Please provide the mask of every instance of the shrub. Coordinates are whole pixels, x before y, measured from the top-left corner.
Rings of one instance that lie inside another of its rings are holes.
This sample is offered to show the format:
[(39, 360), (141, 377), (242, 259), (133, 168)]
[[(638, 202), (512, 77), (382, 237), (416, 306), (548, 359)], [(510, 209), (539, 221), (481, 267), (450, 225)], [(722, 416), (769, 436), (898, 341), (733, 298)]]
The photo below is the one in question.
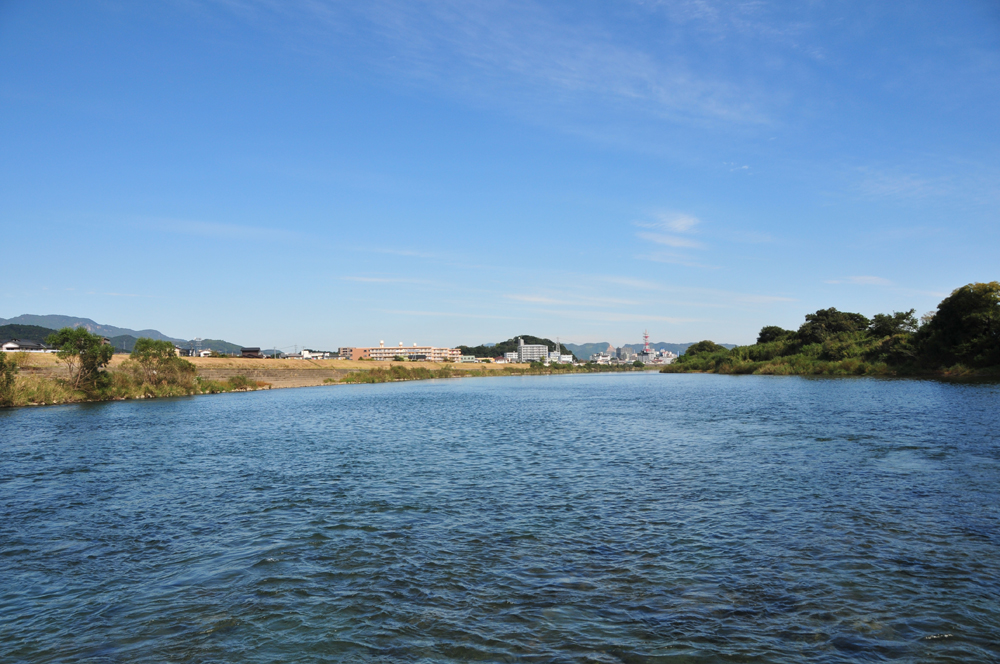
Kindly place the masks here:
[(83, 328), (70, 328), (66, 327), (49, 336), (46, 340), (48, 344), (59, 348), (58, 358), (65, 363), (69, 369), (73, 387), (83, 387), (91, 390), (100, 387), (106, 377), (102, 375), (113, 354), (113, 347), (103, 343), (102, 337), (92, 334)]
[(17, 362), (16, 358), (5, 352), (0, 351), (0, 406), (12, 406), (15, 402), (15, 389), (17, 381), (17, 375), (20, 368)]
[(255, 390), (257, 386), (256, 382), (245, 376), (241, 375), (237, 375), (229, 378), (227, 382), (230, 390), (237, 391), (246, 391)]
[(987, 283), (972, 283), (955, 290), (940, 303), (935, 314), (919, 331), (918, 348), (925, 363), (940, 366), (960, 364), (973, 368), (979, 368), (1000, 365), (1000, 282), (995, 281)]
[(756, 342), (758, 344), (764, 344), (789, 338), (795, 335), (794, 331), (784, 329), (778, 326), (766, 326), (761, 329)]
[(724, 347), (709, 340), (703, 340), (689, 346), (685, 351), (684, 355), (692, 356), (704, 353), (714, 353), (727, 350)]
[(856, 332), (864, 330), (869, 326), (870, 322), (868, 318), (858, 313), (841, 312), (834, 308), (828, 308), (805, 316), (806, 321), (798, 330), (797, 337), (807, 344), (820, 344), (832, 335), (844, 332)]

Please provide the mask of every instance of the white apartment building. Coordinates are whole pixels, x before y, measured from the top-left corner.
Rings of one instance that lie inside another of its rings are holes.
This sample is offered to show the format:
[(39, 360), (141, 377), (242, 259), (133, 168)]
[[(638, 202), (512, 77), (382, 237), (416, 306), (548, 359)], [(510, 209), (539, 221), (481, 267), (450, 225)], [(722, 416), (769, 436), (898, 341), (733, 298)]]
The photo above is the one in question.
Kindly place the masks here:
[(524, 344), (523, 339), (518, 337), (518, 362), (525, 363), (535, 361), (542, 361), (547, 359), (549, 351), (547, 346), (543, 344)]
[(418, 346), (416, 343), (409, 347), (405, 347), (401, 341), (397, 347), (386, 347), (382, 340), (379, 346), (363, 349), (365, 357), (378, 361), (390, 361), (399, 356), (412, 360), (422, 360), (438, 362), (450, 361), (457, 362), (461, 360), (461, 351), (456, 348), (441, 348), (426, 346)]

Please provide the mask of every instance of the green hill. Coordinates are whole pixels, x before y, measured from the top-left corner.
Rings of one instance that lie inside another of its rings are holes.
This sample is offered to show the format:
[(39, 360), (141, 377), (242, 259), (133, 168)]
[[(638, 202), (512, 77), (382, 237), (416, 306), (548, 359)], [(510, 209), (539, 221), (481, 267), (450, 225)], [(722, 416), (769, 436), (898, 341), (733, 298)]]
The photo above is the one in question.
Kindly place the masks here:
[[(503, 356), (506, 352), (516, 352), (518, 346), (517, 337), (505, 341), (491, 346), (481, 345), (475, 347), (463, 346), (458, 346), (463, 355), (470, 355), (481, 358), (491, 358)], [(546, 345), (550, 352), (555, 350), (557, 344), (549, 339), (535, 337), (530, 335), (520, 335), (525, 344), (542, 344)], [(572, 354), (572, 351), (563, 343), (560, 352), (566, 354)]]
[(0, 325), (0, 341), (6, 341), (12, 339), (17, 339), (23, 341), (29, 341), (44, 342), (46, 337), (55, 332), (55, 330), (41, 326), (26, 324), (9, 324), (5, 325)]

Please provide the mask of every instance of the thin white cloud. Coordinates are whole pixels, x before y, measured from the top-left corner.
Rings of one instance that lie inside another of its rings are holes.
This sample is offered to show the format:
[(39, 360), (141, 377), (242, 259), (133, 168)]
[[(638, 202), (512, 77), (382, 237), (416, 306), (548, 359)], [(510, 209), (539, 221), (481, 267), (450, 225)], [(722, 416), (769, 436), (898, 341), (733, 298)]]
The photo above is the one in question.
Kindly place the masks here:
[(743, 81), (722, 76), (687, 59), (640, 48), (627, 31), (615, 30), (606, 22), (581, 20), (577, 13), (568, 21), (558, 8), (541, 3), (478, 3), (455, 0), (416, 1), (372, 0), (361, 3), (339, 3), (317, 0), (307, 3), (272, 3), (266, 0), (230, 0), (224, 4), (237, 16), (269, 30), (286, 30), (291, 46), (314, 57), (328, 57), (340, 44), (354, 48), (355, 58), (366, 58), (369, 67), (424, 85), (430, 85), (496, 104), (533, 108), (536, 116), (541, 106), (556, 107), (575, 113), (584, 98), (613, 107), (623, 106), (658, 117), (676, 120), (757, 123), (767, 118), (762, 108), (767, 99)]
[(876, 286), (891, 286), (892, 282), (881, 277), (873, 276), (851, 276), (840, 279), (826, 280), (823, 283), (834, 284), (871, 285)]
[(653, 252), (655, 253), (636, 255), (636, 259), (668, 264), (672, 264), (695, 268), (716, 270), (721, 268), (719, 266), (701, 263), (690, 259), (689, 257), (673, 253), (665, 252)]
[(862, 176), (857, 185), (858, 189), (867, 196), (903, 199), (919, 199), (935, 196), (947, 195), (953, 192), (954, 188), (949, 178), (922, 176), (912, 173), (885, 171), (864, 167), (858, 169)]
[(522, 318), (505, 316), (491, 315), (483, 315), (460, 312), (425, 311), (413, 310), (376, 310), (383, 313), (406, 316), (416, 316), (437, 317), (458, 318), (487, 319), (514, 320), (523, 320)]
[(682, 323), (703, 322), (703, 319), (675, 317), (641, 313), (630, 313), (607, 311), (552, 310), (547, 313), (553, 316), (590, 321), (613, 322), (632, 322), (655, 321), (678, 324)]
[(390, 283), (427, 284), (432, 283), (426, 280), (407, 278), (385, 277), (350, 276), (339, 277), (340, 280), (364, 283)]
[(162, 218), (146, 218), (140, 223), (148, 224), (159, 230), (184, 235), (232, 240), (284, 240), (297, 238), (301, 235), (297, 232), (293, 231), (226, 223), (209, 222), (194, 220)]
[(504, 299), (534, 304), (588, 306), (605, 306), (609, 305), (624, 306), (635, 306), (642, 305), (642, 302), (614, 297), (600, 297), (582, 296), (577, 294), (557, 293), (549, 296), (512, 294), (503, 294)]
[(662, 213), (658, 215), (663, 227), (679, 233), (683, 233), (690, 232), (693, 228), (701, 223), (700, 219), (691, 215), (679, 213)]
[(669, 235), (661, 233), (641, 232), (636, 235), (641, 239), (658, 244), (678, 248), (692, 248), (701, 249), (706, 248), (704, 244), (695, 240), (674, 235)]
[(794, 302), (799, 301), (795, 298), (793, 298), (778, 296), (756, 295), (744, 295), (736, 298), (737, 301), (756, 304), (763, 304), (781, 302)]

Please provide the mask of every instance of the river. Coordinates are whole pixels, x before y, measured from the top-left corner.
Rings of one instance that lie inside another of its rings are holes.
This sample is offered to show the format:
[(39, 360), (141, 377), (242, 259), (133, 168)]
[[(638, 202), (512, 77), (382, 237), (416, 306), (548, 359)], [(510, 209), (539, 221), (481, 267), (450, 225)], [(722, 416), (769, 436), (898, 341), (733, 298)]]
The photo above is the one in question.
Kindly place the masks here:
[(1000, 385), (908, 380), (836, 379), (638, 373), (466, 379), (323, 387), (171, 399), (1, 410), (0, 419), (0, 662), (853, 662), (858, 661), (983, 662), (1000, 660)]

